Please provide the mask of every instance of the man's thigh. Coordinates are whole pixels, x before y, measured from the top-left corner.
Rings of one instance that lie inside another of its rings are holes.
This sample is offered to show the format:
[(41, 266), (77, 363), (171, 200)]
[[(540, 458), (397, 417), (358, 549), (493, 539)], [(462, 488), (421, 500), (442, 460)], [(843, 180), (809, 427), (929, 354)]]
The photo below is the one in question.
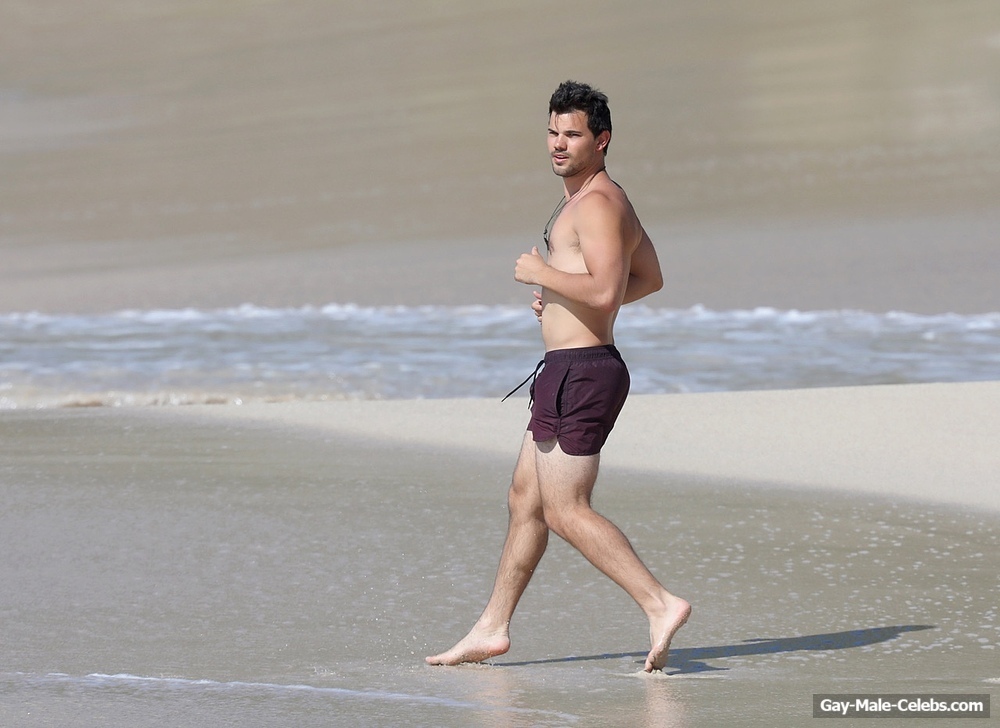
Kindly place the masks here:
[(537, 448), (530, 431), (525, 433), (512, 477), (510, 489), (510, 499), (519, 499), (520, 503), (530, 502), (534, 507), (541, 508), (537, 471)]
[(539, 492), (545, 508), (553, 507), (558, 508), (584, 503), (589, 504), (598, 473), (600, 454), (580, 456), (570, 455), (563, 451), (556, 440), (552, 440), (536, 443), (535, 464)]

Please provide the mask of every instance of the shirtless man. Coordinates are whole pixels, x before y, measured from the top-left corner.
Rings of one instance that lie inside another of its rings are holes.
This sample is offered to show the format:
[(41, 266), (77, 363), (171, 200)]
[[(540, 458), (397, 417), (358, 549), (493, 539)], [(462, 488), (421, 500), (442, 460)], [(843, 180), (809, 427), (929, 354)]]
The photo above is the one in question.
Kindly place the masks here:
[(662, 278), (656, 253), (623, 190), (605, 172), (605, 157), (611, 137), (611, 120), (605, 95), (587, 85), (569, 82), (560, 85), (549, 102), (548, 145), (553, 172), (563, 178), (565, 195), (546, 228), (547, 262), (536, 247), (516, 261), (515, 280), (543, 289), (532, 306), (539, 319), (546, 353), (543, 367), (532, 385), (532, 413), (508, 494), (509, 525), (491, 597), (481, 616), (468, 634), (447, 652), (425, 658), (433, 666), (480, 662), (509, 651), (509, 626), (514, 610), (546, 548), (550, 530), (571, 544), (634, 599), (648, 618), (651, 648), (644, 663), (647, 673), (665, 667), (672, 636), (689, 618), (691, 605), (667, 591), (638, 558), (626, 537), (616, 526), (591, 508), (591, 495), (598, 475), (599, 453), (624, 402), (629, 387), (628, 370), (614, 346), (613, 327), (620, 307), (660, 289)]

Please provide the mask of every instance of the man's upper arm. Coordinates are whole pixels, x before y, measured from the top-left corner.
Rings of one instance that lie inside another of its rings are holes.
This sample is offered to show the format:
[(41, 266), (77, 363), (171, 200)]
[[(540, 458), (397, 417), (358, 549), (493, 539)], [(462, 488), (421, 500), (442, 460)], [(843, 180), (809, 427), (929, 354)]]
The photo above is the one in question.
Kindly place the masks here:
[(582, 202), (576, 227), (581, 251), (587, 270), (593, 281), (598, 307), (618, 305), (624, 292), (629, 262), (626, 249), (622, 215), (619, 206), (602, 194), (590, 194)]
[(662, 274), (657, 254), (650, 238), (643, 229), (640, 243), (632, 255), (630, 263), (630, 286), (635, 287), (635, 291), (630, 291), (629, 300), (637, 300), (662, 288), (663, 283)]

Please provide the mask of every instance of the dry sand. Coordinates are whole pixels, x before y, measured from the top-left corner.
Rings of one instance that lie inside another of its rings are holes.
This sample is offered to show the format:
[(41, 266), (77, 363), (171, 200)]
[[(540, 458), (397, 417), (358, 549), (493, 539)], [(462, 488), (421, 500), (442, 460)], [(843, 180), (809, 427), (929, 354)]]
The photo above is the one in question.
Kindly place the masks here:
[[(1000, 511), (1000, 382), (854, 387), (784, 391), (631, 396), (602, 460), (603, 467), (659, 474), (668, 478), (694, 478), (792, 488), (847, 491)], [(184, 408), (181, 413), (306, 427), (347, 437), (355, 436), (412, 446), (513, 457), (527, 420), (523, 399), (505, 402), (478, 400), (349, 401)]]

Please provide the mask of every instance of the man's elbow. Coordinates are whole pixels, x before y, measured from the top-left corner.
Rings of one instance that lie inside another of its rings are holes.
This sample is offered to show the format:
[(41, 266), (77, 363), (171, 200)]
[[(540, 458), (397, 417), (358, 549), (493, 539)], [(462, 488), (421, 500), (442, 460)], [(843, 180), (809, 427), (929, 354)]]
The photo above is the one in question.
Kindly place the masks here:
[(614, 300), (599, 299), (591, 302), (591, 308), (603, 314), (612, 314), (620, 307), (621, 303)]
[(659, 291), (663, 288), (664, 282), (662, 275), (657, 271), (655, 275), (648, 275), (637, 281), (636, 289), (636, 299), (643, 298)]
[(650, 279), (647, 292), (647, 295), (660, 291), (663, 288), (664, 282), (661, 272), (657, 271), (656, 275)]
[(594, 296), (588, 303), (590, 308), (602, 313), (608, 314), (612, 314), (620, 307), (622, 300), (622, 296), (617, 294), (617, 292), (607, 292)]

